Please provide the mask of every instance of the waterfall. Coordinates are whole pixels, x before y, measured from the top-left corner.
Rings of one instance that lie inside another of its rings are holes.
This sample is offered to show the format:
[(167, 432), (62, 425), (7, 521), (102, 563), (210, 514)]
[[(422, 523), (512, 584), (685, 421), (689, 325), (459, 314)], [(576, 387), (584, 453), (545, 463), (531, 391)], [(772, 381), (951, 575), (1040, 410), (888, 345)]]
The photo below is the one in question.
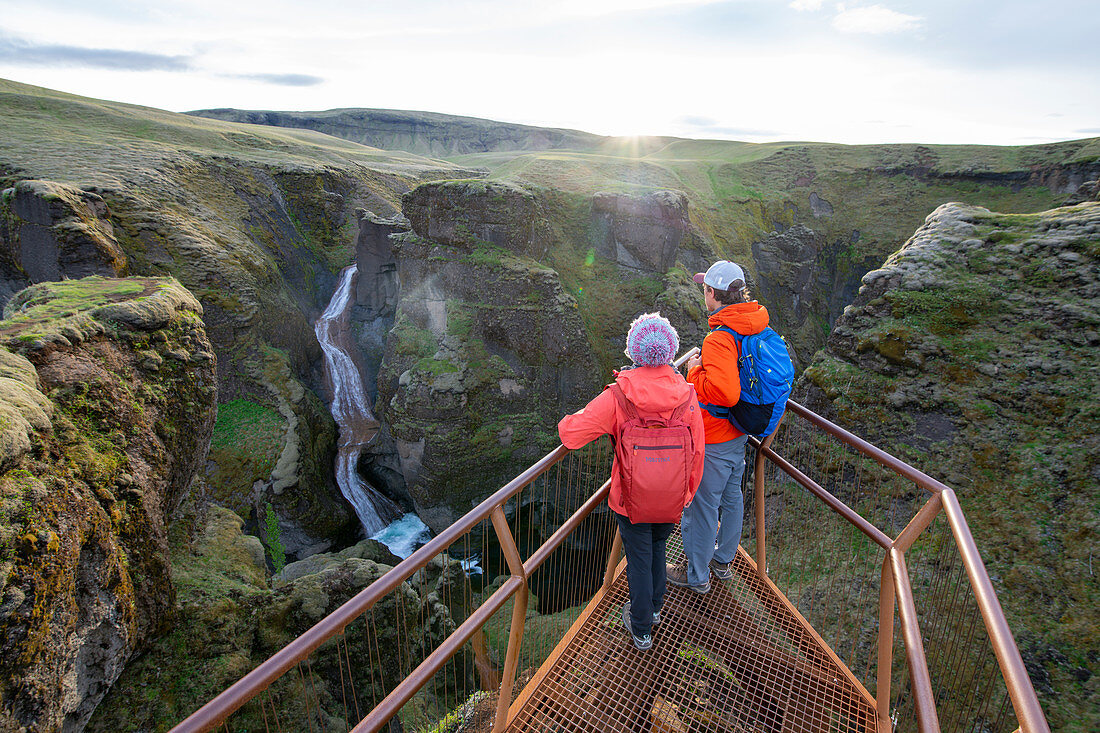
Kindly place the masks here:
[(357, 465), (363, 449), (377, 434), (378, 424), (372, 414), (359, 371), (348, 353), (348, 326), (352, 292), (358, 274), (356, 264), (342, 270), (339, 284), (327, 308), (315, 325), (315, 332), (324, 353), (326, 372), (333, 389), (332, 413), (339, 431), (338, 451), (335, 467), (335, 475), (340, 490), (354, 508), (368, 536), (377, 534), (402, 515), (401, 509), (391, 500), (380, 493), (358, 474)]

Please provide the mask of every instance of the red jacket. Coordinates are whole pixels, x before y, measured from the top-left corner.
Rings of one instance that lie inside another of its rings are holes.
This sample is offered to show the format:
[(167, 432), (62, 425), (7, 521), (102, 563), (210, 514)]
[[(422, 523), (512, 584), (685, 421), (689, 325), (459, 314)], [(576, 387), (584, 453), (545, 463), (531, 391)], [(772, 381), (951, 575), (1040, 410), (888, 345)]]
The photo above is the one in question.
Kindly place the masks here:
[[(700, 402), (723, 406), (732, 406), (740, 400), (740, 386), (738, 366), (739, 352), (737, 342), (733, 335), (722, 331), (711, 331), (704, 339), (701, 349), (702, 363), (688, 371), (687, 381), (695, 387)], [(722, 325), (744, 335), (759, 333), (768, 326), (769, 318), (766, 308), (753, 300), (752, 302), (727, 305), (709, 315), (708, 324), (712, 329)], [(731, 425), (728, 420), (715, 418), (703, 409), (703, 420), (708, 444), (724, 442), (740, 437), (742, 433)]]
[[(627, 398), (641, 411), (656, 412), (667, 418), (694, 390), (670, 364), (656, 367), (640, 367), (617, 373), (616, 381)], [(617, 426), (625, 419), (612, 392), (606, 389), (578, 412), (565, 416), (558, 424), (559, 436), (564, 446), (571, 449), (579, 448), (604, 434), (613, 434)], [(704, 459), (704, 428), (700, 408), (696, 404), (684, 415), (691, 428), (695, 451), (690, 478), (690, 489), (693, 497), (701, 479)], [(622, 515), (628, 514), (622, 503), (622, 494), (618, 470), (613, 470), (608, 502), (611, 509)]]

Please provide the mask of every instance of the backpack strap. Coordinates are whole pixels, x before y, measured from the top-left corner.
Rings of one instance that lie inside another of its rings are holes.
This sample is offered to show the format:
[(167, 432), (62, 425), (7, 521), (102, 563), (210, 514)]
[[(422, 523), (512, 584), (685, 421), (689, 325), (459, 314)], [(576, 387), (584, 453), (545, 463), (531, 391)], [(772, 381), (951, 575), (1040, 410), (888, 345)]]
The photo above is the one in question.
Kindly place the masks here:
[(619, 385), (615, 382), (606, 386), (605, 389), (610, 390), (614, 396), (620, 408), (628, 420), (635, 419), (639, 417), (637, 410), (633, 403), (627, 398)]
[[(699, 406), (718, 420), (728, 420), (731, 407), (724, 405), (719, 405), (698, 401)], [(741, 356), (742, 352), (741, 343), (744, 336), (727, 326), (720, 325), (712, 328), (710, 332), (721, 331), (732, 335), (736, 342), (738, 358), (738, 378), (740, 379)]]
[(729, 416), (730, 407), (712, 404), (699, 401), (699, 407), (707, 412), (717, 419), (722, 420), (727, 420)]

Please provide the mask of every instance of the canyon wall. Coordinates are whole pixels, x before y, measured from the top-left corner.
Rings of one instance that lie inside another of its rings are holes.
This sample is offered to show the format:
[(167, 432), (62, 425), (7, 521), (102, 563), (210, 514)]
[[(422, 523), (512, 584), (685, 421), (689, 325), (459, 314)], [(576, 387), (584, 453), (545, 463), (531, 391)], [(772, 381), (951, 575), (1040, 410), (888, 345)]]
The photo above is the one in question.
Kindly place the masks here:
[(865, 275), (856, 300), (844, 310), (826, 344), (803, 374), (794, 398), (956, 489), (1053, 731), (1098, 724), (1097, 657), (1100, 599), (1088, 567), (1100, 530), (1096, 508), (1100, 503), (1100, 414), (1097, 409), (1100, 374), (1100, 204), (1099, 200), (1033, 214), (998, 214), (979, 207), (951, 203), (938, 208), (907, 243), (878, 268)]
[(201, 304), (174, 280), (93, 278), (32, 286), (9, 300), (0, 327), (0, 387), (4, 396), (0, 438), (0, 700), (0, 729), (80, 730), (129, 658), (172, 625), (176, 608), (167, 555), (167, 524), (205, 458), (213, 426), (216, 394), (215, 358), (201, 322)]

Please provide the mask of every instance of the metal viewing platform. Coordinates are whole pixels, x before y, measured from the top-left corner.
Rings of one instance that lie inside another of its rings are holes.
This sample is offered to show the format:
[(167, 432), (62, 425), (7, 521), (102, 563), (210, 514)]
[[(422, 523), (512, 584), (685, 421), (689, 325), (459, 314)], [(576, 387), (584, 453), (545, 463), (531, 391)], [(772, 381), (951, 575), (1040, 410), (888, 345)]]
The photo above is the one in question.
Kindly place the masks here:
[[(606, 438), (575, 452), (559, 446), (361, 592), (174, 728), (177, 733), (201, 731), (421, 731), (425, 733), (621, 731), (664, 733), (817, 733), (971, 731), (1045, 733), (1049, 729), (954, 491), (792, 401), (780, 429), (763, 444), (752, 441), (745, 479), (746, 529), (729, 581), (712, 580), (708, 594), (670, 587), (650, 651), (635, 650), (621, 621), (621, 608), (628, 596), (620, 540), (606, 504), (612, 451)], [(682, 555), (678, 532), (668, 542), (670, 562)], [(469, 572), (475, 560), (483, 573)]]

